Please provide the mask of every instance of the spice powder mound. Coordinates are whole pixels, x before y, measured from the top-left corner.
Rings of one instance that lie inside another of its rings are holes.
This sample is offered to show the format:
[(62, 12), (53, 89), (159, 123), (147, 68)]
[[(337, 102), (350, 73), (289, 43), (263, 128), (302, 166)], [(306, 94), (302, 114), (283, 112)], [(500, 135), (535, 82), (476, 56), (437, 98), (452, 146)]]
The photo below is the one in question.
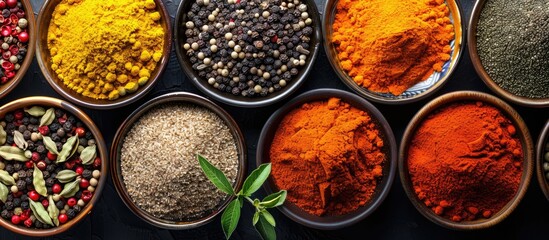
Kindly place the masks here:
[(333, 34), (332, 41), (337, 51), (337, 57), (343, 69), (358, 85), (378, 93), (390, 93), (396, 96), (400, 95), (414, 85), (429, 78), (435, 71), (440, 72), (444, 64), (450, 59), (451, 50), (450, 43), (454, 38), (454, 28), (449, 17), (449, 9), (443, 0), (340, 0), (337, 4), (337, 10), (333, 25)]
[(161, 15), (156, 9), (156, 4), (154, 0), (63, 0), (55, 7), (48, 30), (47, 45), (51, 58), (51, 70), (55, 72), (61, 83), (81, 95), (94, 99), (105, 99), (114, 100), (133, 92), (148, 82), (162, 57), (165, 33), (160, 23)]
[(151, 110), (140, 118), (133, 126), (125, 138), (121, 150), (121, 167), (123, 180), (129, 195), (134, 203), (140, 208), (158, 218), (177, 221), (190, 221), (206, 216), (219, 206), (227, 195), (216, 188), (203, 173), (196, 158), (196, 154), (200, 154), (207, 158), (211, 163), (225, 173), (231, 183), (235, 183), (238, 170), (238, 157), (235, 140), (229, 128), (221, 118), (209, 110), (199, 107), (187, 105), (165, 105)]
[(272, 176), (277, 189), (284, 189), (288, 191), (287, 199), (308, 213), (316, 215), (342, 215), (352, 212), (365, 205), (370, 201), (382, 176), (382, 168), (386, 161), (386, 156), (383, 150), (384, 143), (380, 135), (378, 127), (367, 113), (354, 107), (336, 98), (332, 98), (327, 101), (322, 101), (307, 103), (289, 113), (281, 122), (274, 137), (270, 150), (270, 158), (272, 165)]
[(424, 120), (413, 135), (407, 154), (407, 164), (414, 190), (420, 200), (436, 214), (456, 222), (465, 220), (469, 221), (481, 218), (488, 218), (500, 211), (517, 193), (522, 176), (523, 150), (517, 131), (511, 121), (496, 108), (481, 102), (464, 102), (451, 104), (439, 109)]

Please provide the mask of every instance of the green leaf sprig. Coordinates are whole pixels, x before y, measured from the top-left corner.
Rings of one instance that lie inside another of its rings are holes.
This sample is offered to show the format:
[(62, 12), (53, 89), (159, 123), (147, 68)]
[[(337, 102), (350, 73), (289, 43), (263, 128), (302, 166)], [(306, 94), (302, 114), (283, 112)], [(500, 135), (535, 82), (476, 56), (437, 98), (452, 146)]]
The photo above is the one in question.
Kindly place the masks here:
[(232, 196), (236, 197), (225, 209), (222, 215), (221, 220), (223, 231), (228, 240), (236, 228), (239, 222), (241, 209), (245, 200), (252, 204), (255, 208), (255, 213), (252, 220), (253, 225), (261, 237), (265, 240), (276, 240), (276, 233), (274, 228), (276, 224), (275, 220), (271, 214), (266, 209), (277, 207), (283, 204), (286, 198), (287, 192), (284, 190), (271, 194), (262, 200), (256, 199), (252, 200), (250, 196), (259, 189), (267, 179), (271, 171), (271, 164), (262, 164), (249, 175), (245, 181), (241, 190), (237, 192), (232, 186), (227, 178), (222, 171), (213, 166), (206, 158), (198, 154), (197, 157), (200, 165), (207, 178), (220, 190)]

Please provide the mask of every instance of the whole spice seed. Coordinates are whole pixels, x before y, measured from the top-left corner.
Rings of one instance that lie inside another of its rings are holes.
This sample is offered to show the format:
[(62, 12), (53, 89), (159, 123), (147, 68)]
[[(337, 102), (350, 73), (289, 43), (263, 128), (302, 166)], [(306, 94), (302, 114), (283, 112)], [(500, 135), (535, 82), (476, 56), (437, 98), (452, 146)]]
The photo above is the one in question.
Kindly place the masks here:
[(487, 0), (480, 15), (477, 27), (477, 51), (484, 68), (494, 82), (504, 89), (513, 94), (529, 98), (549, 98), (549, 69), (546, 65), (549, 61), (549, 22), (549, 0), (525, 0), (519, 1)]
[(396, 96), (400, 95), (414, 85), (428, 78), (436, 71), (440, 72), (443, 66), (450, 58), (451, 50), (450, 43), (454, 38), (454, 29), (449, 17), (449, 9), (443, 0), (420, 0), (412, 1), (390, 0), (343, 0), (337, 2), (337, 10), (333, 26), (333, 34), (332, 41), (337, 51), (337, 57), (343, 70), (360, 86), (377, 93), (390, 93)]
[(106, 99), (113, 100), (130, 93), (137, 91), (139, 87), (147, 83), (162, 57), (165, 33), (160, 23), (161, 14), (157, 11), (155, 0), (86, 0), (82, 1), (64, 0), (56, 6), (48, 31), (48, 48), (51, 55), (51, 69), (56, 73), (58, 78), (69, 88), (84, 96), (95, 99)]
[(514, 125), (501, 111), (494, 107), (481, 102), (461, 102), (447, 105), (429, 115), (419, 126), (413, 136), (407, 151), (407, 163), (414, 190), (420, 200), (436, 214), (456, 222), (463, 221), (470, 221), (481, 218), (489, 218), (501, 210), (516, 194), (521, 181), (523, 158), (522, 145)]
[(271, 93), (281, 90), (292, 81), (309, 59), (312, 50), (310, 44), (313, 33), (312, 20), (309, 16), (307, 5), (299, 0), (279, 0), (273, 1), (251, 0), (226, 1), (216, 0), (205, 1), (197, 0), (191, 6), (184, 24), (185, 43), (181, 46), (186, 53), (194, 69), (202, 80), (207, 82), (219, 91), (247, 97), (264, 97)]
[(129, 195), (134, 203), (140, 208), (156, 217), (169, 220), (190, 220), (199, 218), (213, 212), (227, 195), (217, 189), (205, 176), (196, 161), (196, 152), (206, 155), (210, 162), (226, 174), (230, 182), (234, 184), (238, 168), (238, 158), (235, 140), (228, 127), (215, 113), (201, 107), (186, 105), (166, 105), (154, 108), (142, 116), (132, 127), (123, 141), (121, 151), (121, 169), (123, 180)]
[(387, 157), (383, 151), (384, 142), (380, 136), (379, 128), (367, 113), (352, 106), (336, 98), (332, 98), (327, 101), (315, 102), (305, 104), (286, 115), (279, 125), (270, 148), (270, 160), (272, 164), (272, 176), (277, 189), (287, 189), (287, 199), (308, 213), (316, 215), (343, 215), (354, 211), (368, 203), (372, 197), (382, 174), (382, 169)]
[[(4, 117), (0, 119), (0, 126), (5, 126), (5, 141), (0, 148), (0, 182), (1, 217), (15, 224), (30, 228), (51, 228), (65, 223), (74, 218), (93, 197), (93, 192), (79, 187), (93, 182), (96, 187), (100, 176), (101, 159), (97, 156), (91, 162), (83, 163), (78, 148), (84, 148), (80, 141), (87, 143), (95, 141), (92, 135), (82, 123), (71, 114), (59, 109), (34, 106), (5, 113)], [(57, 133), (62, 127), (68, 127), (61, 137)], [(67, 204), (69, 201), (81, 202), (80, 206)], [(61, 155), (65, 156), (64, 162), (56, 161)], [(71, 214), (60, 214), (61, 210)], [(88, 149), (89, 154), (97, 155)]]
[(0, 70), (0, 85), (5, 84), (15, 77), (16, 74), (24, 60), (27, 53), (28, 44), (30, 37), (28, 33), (28, 21), (26, 18), (26, 12), (21, 1), (13, 0), (9, 0), (10, 5), (3, 1), (4, 4), (0, 4), (1, 13), (0, 20)]

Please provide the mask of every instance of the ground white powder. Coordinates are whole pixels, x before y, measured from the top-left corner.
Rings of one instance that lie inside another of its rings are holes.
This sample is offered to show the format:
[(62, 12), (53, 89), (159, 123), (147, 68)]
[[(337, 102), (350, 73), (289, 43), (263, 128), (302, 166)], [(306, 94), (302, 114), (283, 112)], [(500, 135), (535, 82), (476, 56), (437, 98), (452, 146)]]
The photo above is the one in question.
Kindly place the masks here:
[(235, 182), (238, 169), (238, 157), (235, 140), (228, 127), (223, 120), (213, 112), (202, 107), (187, 105), (166, 105), (152, 109), (137, 120), (123, 142), (121, 152), (121, 162), (122, 176), (127, 190), (134, 203), (140, 208), (156, 217), (168, 220), (185, 221), (193, 220), (205, 216), (213, 210), (225, 199), (226, 195), (217, 189), (206, 177), (203, 173), (196, 157), (197, 153), (205, 157), (215, 166), (225, 173), (231, 182)]

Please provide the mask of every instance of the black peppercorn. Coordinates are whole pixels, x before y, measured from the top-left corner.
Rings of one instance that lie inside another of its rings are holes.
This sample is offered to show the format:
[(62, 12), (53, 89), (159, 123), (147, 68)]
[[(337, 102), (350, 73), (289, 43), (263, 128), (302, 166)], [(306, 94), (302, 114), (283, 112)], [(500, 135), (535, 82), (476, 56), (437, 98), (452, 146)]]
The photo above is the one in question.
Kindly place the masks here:
[(62, 209), (64, 208), (65, 204), (64, 202), (60, 200), (61, 201), (57, 201), (55, 204), (57, 208), (61, 210)]
[[(25, 210), (29, 209), (30, 206), (28, 201), (23, 201), (23, 199), (21, 203), (21, 207), (24, 211)], [(25, 196), (24, 194), (23, 196)]]
[(13, 213), (9, 211), (6, 209), (7, 210), (3, 210), (0, 215), (1, 215), (1, 217), (8, 220), (11, 219), (12, 215), (13, 217)]
[(82, 173), (82, 177), (86, 179), (91, 179), (92, 175), (92, 171), (87, 169), (85, 169)]

